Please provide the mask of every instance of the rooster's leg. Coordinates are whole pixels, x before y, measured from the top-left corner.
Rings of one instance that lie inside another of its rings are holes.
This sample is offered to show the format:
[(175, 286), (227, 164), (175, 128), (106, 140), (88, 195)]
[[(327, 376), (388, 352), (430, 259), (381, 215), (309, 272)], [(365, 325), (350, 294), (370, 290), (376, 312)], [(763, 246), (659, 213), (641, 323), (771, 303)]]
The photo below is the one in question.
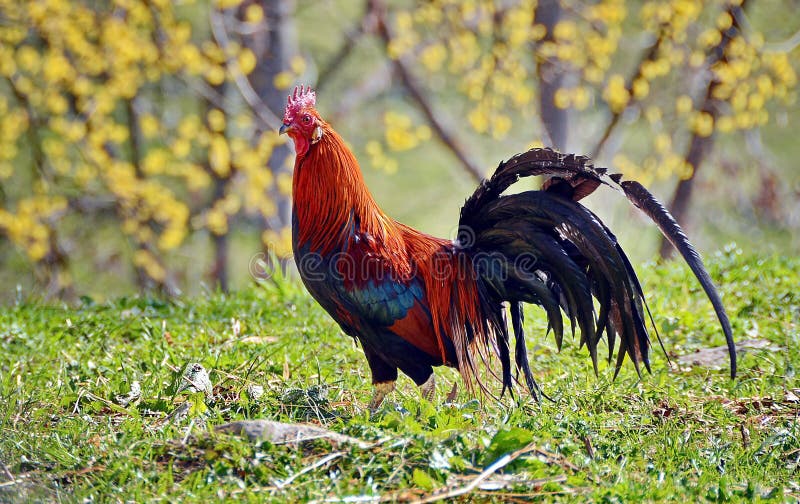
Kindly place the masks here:
[(363, 349), (369, 365), (372, 375), (372, 381), (374, 388), (373, 396), (369, 404), (369, 409), (372, 411), (376, 410), (382, 403), (386, 395), (395, 390), (395, 383), (398, 375), (396, 367), (385, 360), (370, 346), (366, 344), (362, 344)]
[(422, 394), (423, 398), (429, 401), (432, 401), (434, 397), (436, 388), (435, 381), (435, 375), (431, 374), (429, 378), (421, 385), (419, 387)]
[(373, 396), (369, 404), (369, 410), (374, 411), (379, 407), (383, 401), (386, 395), (393, 391), (395, 388), (395, 381), (388, 381), (386, 382), (380, 382), (374, 384), (374, 391)]

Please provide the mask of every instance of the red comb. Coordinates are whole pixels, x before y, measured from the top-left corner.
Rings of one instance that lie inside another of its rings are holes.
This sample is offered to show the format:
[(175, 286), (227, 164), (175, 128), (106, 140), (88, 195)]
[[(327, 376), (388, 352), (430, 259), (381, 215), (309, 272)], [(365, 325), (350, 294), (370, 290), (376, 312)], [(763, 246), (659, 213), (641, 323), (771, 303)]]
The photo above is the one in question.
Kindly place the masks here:
[(285, 119), (289, 119), (298, 113), (302, 109), (315, 106), (316, 100), (316, 93), (309, 87), (301, 86), (299, 88), (295, 86), (293, 93), (288, 96), (287, 105), (284, 117)]

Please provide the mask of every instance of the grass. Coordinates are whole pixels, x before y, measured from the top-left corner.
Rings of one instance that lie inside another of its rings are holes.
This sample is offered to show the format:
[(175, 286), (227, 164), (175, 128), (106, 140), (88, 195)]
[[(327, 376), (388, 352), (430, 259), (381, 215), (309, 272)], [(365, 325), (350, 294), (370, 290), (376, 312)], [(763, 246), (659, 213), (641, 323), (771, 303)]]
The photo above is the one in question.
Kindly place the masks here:
[[(528, 323), (536, 378), (555, 402), (534, 403), (527, 397), (480, 402), (461, 392), (452, 404), (444, 404), (444, 396), (457, 376), (452, 370), (436, 370), (441, 387), (434, 403), (422, 400), (410, 381), (402, 377), (397, 390), (372, 417), (365, 409), (372, 390), (364, 356), (296, 283), (283, 279), (229, 295), (216, 294), (166, 301), (132, 297), (98, 305), (87, 299), (78, 307), (50, 306), (23, 300), (0, 314), (0, 501), (201, 501), (226, 499), (281, 502), (350, 498), (347, 502), (372, 502), (369, 496), (391, 501), (420, 498), (444, 487), (461, 488), (502, 455), (525, 447), (529, 450), (492, 475), (465, 499), (504, 502), (541, 498), (578, 502), (791, 500), (799, 498), (800, 431), (795, 373), (800, 365), (800, 259), (745, 256), (734, 247), (708, 258), (708, 265), (721, 290), (739, 340), (766, 340), (771, 347), (742, 355), (738, 380), (727, 379), (727, 364), (671, 370), (662, 355), (653, 355), (653, 372), (640, 380), (628, 365), (614, 382), (612, 369), (604, 366), (596, 378), (586, 353), (570, 341), (560, 354), (541, 336), (542, 314), (531, 308)], [(724, 343), (710, 307), (685, 267), (676, 262), (639, 266), (657, 322), (672, 358)], [(214, 426), (242, 418), (314, 423), (376, 445), (367, 448), (321, 440), (289, 445), (250, 441), (212, 431)], [(194, 361), (209, 369), (213, 395), (179, 391), (184, 367)], [(134, 381), (141, 386), (141, 398), (123, 406)], [(184, 418), (167, 417), (183, 403), (189, 406)], [(263, 386), (265, 393), (257, 398), (251, 385)]]

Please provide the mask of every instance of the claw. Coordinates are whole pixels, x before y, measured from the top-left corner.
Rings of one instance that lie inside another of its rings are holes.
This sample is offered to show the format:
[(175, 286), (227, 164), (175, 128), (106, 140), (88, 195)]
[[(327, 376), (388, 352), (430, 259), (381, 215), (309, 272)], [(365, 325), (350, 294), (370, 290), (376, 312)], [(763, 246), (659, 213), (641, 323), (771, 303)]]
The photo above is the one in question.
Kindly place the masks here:
[(458, 382), (454, 380), (453, 385), (453, 386), (451, 390), (448, 394), (446, 398), (446, 403), (450, 403), (450, 404), (454, 403), (457, 397), (458, 393)]
[(434, 397), (436, 388), (435, 381), (435, 375), (431, 374), (429, 378), (419, 387), (422, 394), (423, 398), (429, 401), (432, 401)]

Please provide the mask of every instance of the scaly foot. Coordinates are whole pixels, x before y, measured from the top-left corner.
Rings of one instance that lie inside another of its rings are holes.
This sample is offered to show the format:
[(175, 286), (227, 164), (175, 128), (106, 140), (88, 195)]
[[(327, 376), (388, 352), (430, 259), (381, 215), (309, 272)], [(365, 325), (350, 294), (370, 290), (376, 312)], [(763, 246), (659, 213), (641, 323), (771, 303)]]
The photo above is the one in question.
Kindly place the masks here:
[(385, 382), (374, 383), (374, 391), (373, 396), (369, 404), (370, 411), (375, 411), (380, 406), (384, 399), (386, 395), (393, 391), (395, 388), (395, 381), (389, 381)]

